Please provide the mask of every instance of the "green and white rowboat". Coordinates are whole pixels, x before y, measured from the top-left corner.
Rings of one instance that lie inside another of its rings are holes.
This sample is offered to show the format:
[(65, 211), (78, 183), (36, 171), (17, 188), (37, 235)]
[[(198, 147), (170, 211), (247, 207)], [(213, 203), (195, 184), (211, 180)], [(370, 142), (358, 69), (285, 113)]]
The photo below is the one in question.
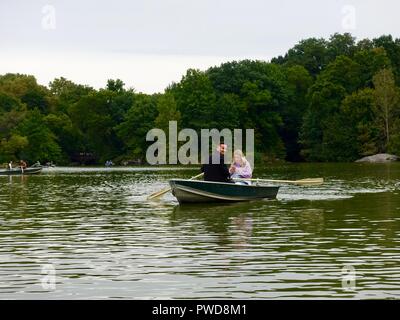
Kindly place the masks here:
[(31, 167), (27, 168), (22, 171), (21, 168), (15, 167), (17, 168), (10, 169), (12, 170), (8, 169), (0, 170), (0, 176), (5, 175), (26, 175), (37, 174), (41, 172), (42, 171), (42, 167), (40, 166), (36, 167)]
[(275, 199), (279, 190), (279, 186), (270, 186), (246, 185), (220, 182), (202, 181), (178, 179), (173, 179), (169, 181), (172, 190), (172, 194), (176, 197), (179, 203), (191, 203), (214, 202), (232, 202), (247, 201), (261, 199)]

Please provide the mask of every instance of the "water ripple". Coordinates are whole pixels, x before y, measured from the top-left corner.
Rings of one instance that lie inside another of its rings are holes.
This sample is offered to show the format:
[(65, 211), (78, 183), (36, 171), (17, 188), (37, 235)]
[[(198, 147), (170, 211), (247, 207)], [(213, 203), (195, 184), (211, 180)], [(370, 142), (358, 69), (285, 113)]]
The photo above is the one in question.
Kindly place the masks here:
[[(277, 200), (223, 205), (200, 205), (178, 206), (172, 195), (168, 194), (160, 201), (149, 202), (145, 200), (148, 194), (167, 186), (168, 179), (175, 177), (189, 177), (195, 174), (194, 170), (123, 168), (104, 169), (90, 168), (62, 168), (52, 169), (39, 176), (21, 177), (0, 177), (0, 298), (40, 299), (127, 298), (149, 299), (162, 298), (292, 298), (356, 298), (400, 298), (400, 201), (398, 196), (400, 172), (399, 167), (375, 167), (351, 166), (338, 169), (321, 164), (310, 168), (306, 165), (273, 167), (258, 171), (260, 177), (281, 178), (288, 175), (293, 179), (314, 175), (326, 177), (326, 184), (314, 187), (282, 186)], [(56, 273), (55, 289), (43, 287), (43, 265), (53, 265)], [(354, 267), (355, 287), (350, 290), (343, 287), (346, 273), (343, 268)]]

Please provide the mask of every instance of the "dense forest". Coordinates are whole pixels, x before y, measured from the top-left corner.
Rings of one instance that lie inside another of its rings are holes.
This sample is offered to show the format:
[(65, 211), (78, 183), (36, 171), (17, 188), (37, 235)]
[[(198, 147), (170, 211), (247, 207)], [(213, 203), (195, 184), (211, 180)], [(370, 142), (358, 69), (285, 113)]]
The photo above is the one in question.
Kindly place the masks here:
[(64, 78), (54, 79), (47, 87), (38, 84), (33, 75), (7, 74), (0, 76), (0, 163), (21, 159), (35, 162), (53, 161), (59, 164), (84, 163), (103, 163), (111, 158), (117, 164), (127, 160), (144, 159), (147, 147), (146, 134), (153, 127), (168, 129), (168, 120), (177, 120), (180, 128), (192, 128), (196, 130), (203, 128), (255, 128), (256, 150), (259, 160), (284, 159), (288, 161), (353, 161), (361, 156), (384, 152), (400, 154), (400, 39), (394, 39), (389, 35), (370, 40), (366, 39), (358, 41), (348, 33), (332, 35), (329, 40), (313, 38), (300, 41), (283, 56), (276, 57), (269, 62), (248, 60), (228, 62), (202, 71), (189, 69), (179, 83), (173, 83), (162, 93), (150, 95), (136, 92), (118, 79), (108, 81), (105, 88), (97, 90), (88, 86), (74, 83)]

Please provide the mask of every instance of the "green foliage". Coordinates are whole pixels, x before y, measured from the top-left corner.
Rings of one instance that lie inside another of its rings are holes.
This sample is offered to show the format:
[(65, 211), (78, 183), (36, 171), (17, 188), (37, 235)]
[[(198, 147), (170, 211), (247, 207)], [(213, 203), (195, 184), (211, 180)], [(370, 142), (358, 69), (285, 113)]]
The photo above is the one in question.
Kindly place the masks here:
[(341, 112), (343, 116), (343, 120), (340, 126), (344, 126), (347, 128), (352, 128), (352, 135), (349, 135), (350, 140), (347, 145), (343, 145), (343, 149), (355, 148), (350, 160), (362, 156), (370, 155), (382, 151), (380, 141), (379, 130), (376, 124), (374, 109), (374, 90), (370, 88), (364, 88), (347, 96), (343, 101), (341, 108)]
[(216, 94), (212, 86), (212, 84), (209, 78), (205, 73), (198, 70), (189, 69), (186, 74), (182, 79), (181, 82), (175, 85), (171, 88), (171, 92), (174, 96), (177, 104), (177, 109), (180, 113), (183, 127), (191, 128), (198, 131), (203, 128), (206, 123), (209, 128), (216, 127), (216, 123), (214, 120), (213, 116), (217, 107), (216, 104)]
[[(396, 155), (400, 154), (400, 134), (398, 129), (396, 132), (397, 133), (392, 134), (391, 138), (388, 144), (387, 149), (388, 152)], [(400, 128), (400, 124), (397, 119), (396, 127), (399, 128)]]
[(14, 97), (11, 95), (0, 91), (0, 114), (2, 113), (9, 112), (13, 110), (16, 110), (21, 108), (21, 104), (18, 98)]
[(233, 62), (225, 63), (218, 67), (210, 68), (207, 73), (219, 98), (215, 115), (220, 128), (224, 127), (229, 128), (255, 128), (256, 148), (258, 152), (267, 152), (272, 157), (279, 157), (284, 156), (284, 145), (279, 131), (283, 126), (282, 116), (288, 104), (289, 94), (288, 85), (284, 68), (274, 64), (258, 61), (243, 60), (239, 62)]
[(288, 90), (288, 102), (282, 106), (281, 113), (283, 124), (280, 130), (280, 135), (284, 143), (286, 151), (286, 159), (290, 161), (298, 161), (302, 160), (300, 153), (301, 149), (301, 146), (299, 142), (299, 134), (303, 122), (303, 118), (308, 106), (307, 92), (312, 84), (313, 80), (310, 74), (304, 67), (297, 65), (286, 68), (285, 70)]
[(327, 61), (331, 61), (335, 60), (338, 56), (342, 55), (352, 57), (356, 50), (357, 50), (356, 46), (355, 39), (351, 34), (347, 33), (342, 34), (336, 33), (332, 35), (326, 45), (327, 51)]
[(220, 130), (227, 128), (233, 129), (238, 128), (244, 127), (242, 120), (243, 115), (247, 113), (247, 106), (245, 102), (237, 95), (233, 93), (224, 93), (218, 97), (217, 105), (218, 107), (215, 112), (214, 117), (216, 124), (217, 122), (216, 128)]
[[(300, 140), (303, 147), (300, 153), (309, 161), (351, 161), (361, 156), (370, 154), (387, 149), (377, 133), (379, 131), (376, 125), (377, 113), (373, 116), (373, 106), (377, 102), (376, 90), (367, 90), (372, 84), (374, 74), (391, 63), (383, 48), (369, 48), (352, 53), (353, 58), (345, 55), (339, 55), (319, 74), (314, 85), (310, 88), (308, 96), (310, 104), (305, 114), (300, 135)], [(393, 80), (391, 84), (392, 88), (392, 93), (396, 91)], [(356, 113), (363, 115), (363, 120), (355, 116)], [(380, 96), (389, 96), (387, 91)], [(386, 114), (380, 111), (380, 115)]]
[(97, 161), (103, 162), (118, 155), (118, 146), (119, 141), (113, 128), (118, 125), (113, 116), (120, 111), (112, 108), (112, 102), (113, 94), (105, 89), (101, 91), (92, 93), (82, 97), (78, 102), (71, 105), (67, 111), (78, 132), (79, 142), (83, 147), (80, 151), (92, 153)]
[(50, 82), (49, 87), (51, 93), (54, 98), (56, 98), (56, 111), (64, 113), (67, 113), (67, 110), (70, 105), (79, 101), (81, 97), (86, 95), (90, 93), (90, 92), (94, 92), (94, 89), (88, 86), (85, 86), (73, 83), (73, 82), (62, 77), (61, 78), (57, 78)]
[(8, 140), (4, 138), (0, 142), (0, 162), (7, 162), (11, 160), (16, 160), (21, 158), (21, 155), (26, 148), (28, 147), (29, 143), (27, 137), (24, 137), (17, 134), (12, 134), (10, 138)]
[(61, 149), (56, 140), (55, 136), (47, 126), (43, 116), (37, 108), (29, 112), (26, 116), (15, 129), (15, 133), (23, 137), (26, 137), (29, 143), (28, 147), (20, 155), (20, 157), (26, 159), (31, 163), (42, 160), (43, 161), (50, 161), (48, 160), (56, 161), (60, 160), (61, 154)]
[(384, 150), (388, 149), (391, 141), (391, 137), (394, 132), (396, 138), (397, 137), (400, 127), (398, 127), (398, 120), (400, 116), (400, 90), (395, 84), (394, 75), (390, 69), (381, 69), (373, 78), (373, 83), (375, 88), (374, 101), (374, 109), (378, 125), (385, 139)]
[(391, 35), (384, 35), (378, 38), (377, 38), (372, 41), (375, 48), (382, 48), (387, 54), (387, 55), (390, 60), (391, 65), (393, 68), (393, 72), (396, 80), (396, 84), (400, 86), (400, 39), (393, 39)]
[(372, 80), (373, 76), (380, 70), (386, 68), (391, 64), (390, 60), (387, 55), (385, 50), (382, 48), (373, 48), (371, 49), (358, 51), (354, 56), (354, 61), (358, 63), (360, 69), (359, 74), (360, 85), (369, 87), (373, 87)]
[(27, 106), (28, 109), (32, 110), (36, 108), (40, 110), (41, 112), (46, 113), (50, 112), (51, 107), (48, 89), (45, 87), (37, 84), (36, 79), (32, 76), (28, 75), (12, 74), (7, 74), (0, 77), (0, 91), (5, 92), (14, 96)]
[(181, 116), (180, 112), (177, 109), (177, 105), (174, 96), (170, 92), (166, 92), (165, 94), (160, 96), (157, 101), (157, 108), (158, 114), (155, 120), (155, 126), (160, 129), (167, 133), (169, 129), (169, 121), (177, 121), (179, 127)]
[(158, 127), (168, 132), (169, 121), (177, 120), (180, 128), (191, 128), (198, 131), (203, 128), (255, 129), (255, 152), (260, 162), (277, 158), (293, 161), (352, 161), (360, 157), (380, 152), (400, 153), (400, 40), (387, 35), (374, 39), (363, 39), (357, 42), (351, 34), (333, 34), (329, 39), (310, 38), (302, 40), (282, 56), (272, 59), (271, 62), (247, 60), (227, 62), (204, 71), (189, 69), (179, 82), (171, 84), (163, 94), (146, 95), (127, 88), (121, 79), (109, 79), (104, 89), (98, 89), (75, 83), (62, 77), (54, 79), (48, 87), (38, 84), (34, 76), (18, 74), (0, 75), (0, 161), (23, 158), (29, 161), (56, 161), (60, 163), (87, 162), (81, 155), (89, 155), (92, 163), (100, 163), (110, 159), (144, 159), (147, 147), (146, 136), (150, 129)]
[(124, 152), (134, 158), (139, 158), (144, 159), (148, 143), (146, 139), (147, 132), (153, 128), (154, 128), (154, 120), (157, 115), (157, 105), (156, 96), (150, 96), (142, 94), (138, 94), (132, 107), (127, 112), (122, 123), (116, 126), (115, 129), (119, 137), (124, 143)]
[(326, 145), (324, 145), (324, 131), (331, 119), (339, 110), (341, 101), (346, 96), (346, 91), (344, 87), (329, 81), (322, 76), (310, 89), (309, 97), (310, 103), (309, 107), (305, 113), (304, 120), (300, 134), (300, 140), (303, 146), (302, 153), (303, 157), (310, 161), (328, 161), (327, 155), (331, 152), (326, 153)]
[(119, 79), (113, 80), (114, 79), (109, 79), (107, 82), (107, 90), (113, 91), (119, 93), (125, 92), (124, 91), (124, 87), (125, 85), (123, 81)]
[(330, 121), (326, 123), (326, 127), (323, 132), (323, 136), (324, 156), (326, 160), (333, 161), (353, 161), (361, 156), (373, 154), (379, 152), (379, 137), (375, 122), (373, 110), (374, 96), (374, 91), (369, 88), (365, 88), (345, 97), (341, 104), (340, 108), (334, 115), (330, 117)]
[(44, 118), (45, 123), (54, 135), (61, 148), (62, 152), (61, 163), (69, 163), (71, 159), (69, 158), (72, 156), (78, 151), (85, 150), (83, 143), (83, 139), (82, 134), (79, 130), (73, 123), (69, 116), (64, 113), (59, 113), (55, 114), (50, 114), (45, 117)]
[(301, 41), (287, 52), (287, 54), (283, 57), (279, 57), (271, 61), (274, 63), (285, 64), (291, 66), (296, 65), (300, 65), (304, 67), (312, 76), (317, 76), (321, 71), (326, 66), (328, 62), (327, 47), (327, 42), (323, 39), (309, 38)]

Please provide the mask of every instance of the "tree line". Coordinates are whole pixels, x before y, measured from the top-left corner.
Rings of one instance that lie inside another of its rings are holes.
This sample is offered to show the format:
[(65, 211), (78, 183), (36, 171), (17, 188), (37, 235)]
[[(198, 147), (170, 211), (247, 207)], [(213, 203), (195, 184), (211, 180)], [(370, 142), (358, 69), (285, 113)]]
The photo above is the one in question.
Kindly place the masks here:
[(177, 120), (180, 128), (255, 129), (256, 161), (283, 159), (290, 161), (352, 161), (363, 156), (381, 152), (400, 153), (400, 39), (393, 39), (391, 35), (357, 41), (350, 33), (332, 35), (329, 39), (311, 38), (300, 41), (284, 55), (274, 58), (270, 62), (249, 60), (227, 62), (204, 71), (189, 69), (179, 82), (170, 84), (163, 93), (145, 94), (126, 87), (121, 80), (108, 79), (106, 87), (97, 90), (89, 86), (75, 83), (62, 77), (55, 79), (46, 86), (39, 85), (33, 75), (10, 74), (0, 75), (0, 163), (12, 160), (25, 159), (32, 163), (38, 161), (53, 161), (60, 164), (68, 164), (76, 162), (91, 163), (103, 163), (111, 158), (115, 163), (136, 159), (144, 160), (147, 148), (150, 142), (146, 142), (146, 133), (153, 128), (168, 129), (168, 121)]

